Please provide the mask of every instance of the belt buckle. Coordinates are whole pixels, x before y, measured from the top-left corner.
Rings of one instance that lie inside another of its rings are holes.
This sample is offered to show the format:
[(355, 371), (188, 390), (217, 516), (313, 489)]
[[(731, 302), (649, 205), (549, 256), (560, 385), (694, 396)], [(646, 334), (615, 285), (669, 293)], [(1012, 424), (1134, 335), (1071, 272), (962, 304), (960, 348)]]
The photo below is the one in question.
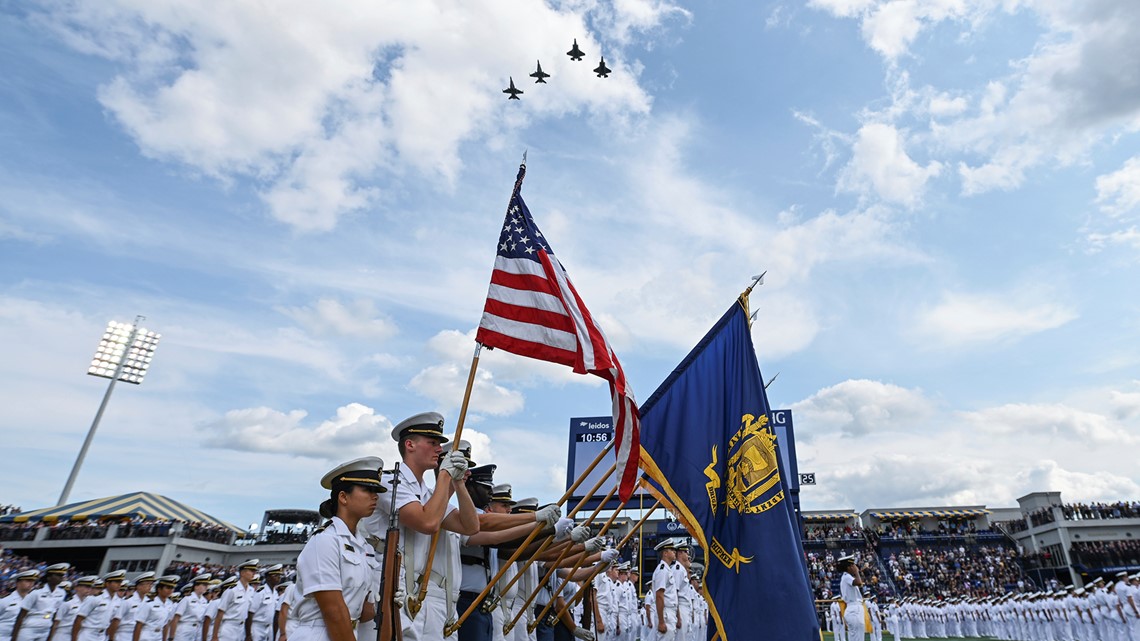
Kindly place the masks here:
[(497, 595), (488, 595), (488, 597), (484, 599), (480, 605), (480, 610), (484, 613), (490, 614), (492, 612), (496, 609), (501, 601), (500, 597)]

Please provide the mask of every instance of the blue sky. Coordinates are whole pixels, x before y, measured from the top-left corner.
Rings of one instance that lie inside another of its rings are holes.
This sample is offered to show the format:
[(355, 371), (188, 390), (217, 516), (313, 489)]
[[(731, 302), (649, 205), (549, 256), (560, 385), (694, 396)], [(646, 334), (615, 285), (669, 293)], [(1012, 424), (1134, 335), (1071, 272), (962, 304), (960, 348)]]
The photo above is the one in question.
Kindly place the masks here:
[[(757, 272), (769, 270), (752, 303), (763, 310), (753, 332), (774, 405), (795, 410), (801, 470), (818, 473), (802, 500), (811, 509), (953, 504), (1009, 505), (1030, 491), (1058, 490), (1073, 501), (1140, 497), (1134, 460), (1140, 423), (1140, 144), (1140, 53), (1130, 36), (1140, 30), (1140, 7), (1129, 0), (812, 0), (808, 2), (349, 2), (333, 13), (311, 3), (59, 2), (6, 4), (0, 17), (0, 328), (7, 339), (0, 422), (9, 474), (0, 502), (40, 508), (57, 497), (105, 386), (83, 373), (105, 322), (142, 316), (163, 339), (145, 384), (118, 387), (72, 498), (83, 499), (142, 489), (163, 493), (240, 524), (259, 520), (262, 509), (317, 505), (320, 475), (340, 460), (371, 454), (394, 458), (389, 426), (410, 414), (435, 408), (454, 426), (503, 213), (521, 153), (530, 150), (524, 196), (541, 228), (613, 342), (640, 399), (647, 396)], [(605, 414), (610, 400), (600, 381), (499, 352), (484, 357), (465, 433), (519, 495), (559, 495), (569, 416)], [(526, 77), (538, 58), (553, 78), (537, 87)], [(500, 92), (510, 75), (526, 93), (510, 103)], [(615, 72), (606, 80), (589, 73), (601, 53)], [(564, 54), (576, 37), (587, 60), (574, 64)]]

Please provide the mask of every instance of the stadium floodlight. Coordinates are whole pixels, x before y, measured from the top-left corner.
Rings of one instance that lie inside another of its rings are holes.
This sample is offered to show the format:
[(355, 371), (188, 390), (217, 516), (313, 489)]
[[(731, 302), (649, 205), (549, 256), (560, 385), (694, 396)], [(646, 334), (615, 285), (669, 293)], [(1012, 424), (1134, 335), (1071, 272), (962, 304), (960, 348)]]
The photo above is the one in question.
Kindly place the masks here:
[(133, 324), (111, 321), (104, 332), (87, 373), (93, 376), (110, 379), (107, 389), (59, 499), (56, 505), (65, 505), (116, 383), (120, 381), (137, 385), (141, 384), (148, 370), (161, 335), (142, 328), (138, 324), (146, 317), (139, 315)]

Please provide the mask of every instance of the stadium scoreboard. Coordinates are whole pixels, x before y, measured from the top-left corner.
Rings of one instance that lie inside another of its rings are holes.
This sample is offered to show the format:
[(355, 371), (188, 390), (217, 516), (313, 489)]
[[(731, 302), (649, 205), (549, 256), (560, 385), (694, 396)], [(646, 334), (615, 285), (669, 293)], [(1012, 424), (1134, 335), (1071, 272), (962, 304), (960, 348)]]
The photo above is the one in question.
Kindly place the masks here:
[[(566, 486), (567, 490), (598, 455), (614, 438), (612, 415), (611, 416), (575, 417), (570, 419)], [(800, 479), (795, 454), (794, 430), (791, 410), (783, 409), (771, 411), (771, 425), (776, 436), (784, 474), (785, 487), (789, 492), (797, 510)], [(602, 478), (615, 460), (614, 452), (610, 452), (602, 459), (591, 473), (576, 489), (570, 500), (576, 502)], [(611, 490), (617, 481), (616, 472), (600, 486), (595, 495), (599, 500)], [(638, 495), (649, 493), (639, 487), (628, 505), (632, 508), (639, 505)], [(617, 502), (616, 495), (610, 504), (616, 508)], [(587, 504), (597, 505), (596, 501)]]

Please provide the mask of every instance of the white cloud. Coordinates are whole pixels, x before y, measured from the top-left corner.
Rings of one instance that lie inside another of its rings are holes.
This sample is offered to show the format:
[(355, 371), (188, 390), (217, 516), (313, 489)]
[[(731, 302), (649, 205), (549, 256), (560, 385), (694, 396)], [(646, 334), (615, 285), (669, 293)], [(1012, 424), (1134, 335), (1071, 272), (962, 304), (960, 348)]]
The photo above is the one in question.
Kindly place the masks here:
[[(675, 18), (687, 19), (689, 13), (669, 2), (645, 0), (593, 3), (570, 10), (538, 2), (441, 6), (436, 2), (348, 2), (329, 12), (322, 4), (283, 1), (270, 6), (250, 0), (209, 6), (183, 1), (161, 3), (116, 0), (95, 4), (56, 0), (37, 18), (77, 50), (108, 58), (121, 65), (119, 75), (99, 89), (100, 100), (149, 157), (174, 161), (219, 178), (247, 177), (256, 181), (274, 216), (301, 230), (329, 230), (343, 214), (367, 207), (381, 197), (370, 175), (396, 175), (410, 169), (451, 182), (460, 171), (459, 146), (469, 140), (499, 140), (505, 131), (537, 119), (586, 110), (602, 114), (618, 128), (628, 117), (648, 113), (651, 99), (638, 84), (639, 63), (615, 45), (656, 30)], [(500, 90), (510, 74), (523, 78), (538, 57), (557, 81), (505, 109)], [(584, 65), (575, 67), (561, 54), (572, 37), (592, 56), (607, 42), (607, 62), (616, 72), (604, 83), (597, 83)]]
[[(922, 104), (905, 105), (887, 121), (894, 124), (904, 117), (935, 116), (928, 132), (915, 132), (914, 138), (927, 146), (929, 153), (947, 155), (946, 165), (956, 165), (964, 194), (969, 195), (1021, 187), (1028, 171), (1047, 164), (1066, 166), (1085, 161), (1093, 146), (1120, 133), (1140, 131), (1140, 78), (1133, 74), (1119, 75), (1116, 70), (1140, 68), (1140, 49), (1134, 46), (1132, 35), (1140, 28), (1140, 5), (1130, 0), (1096, 0), (1085, 3), (1027, 0), (1015, 3), (1002, 0), (867, 0), (815, 0), (810, 5), (842, 18), (859, 20), (864, 40), (887, 60), (888, 75), (898, 74), (920, 34), (948, 22), (963, 27), (963, 41), (971, 43), (981, 27), (1004, 13), (1033, 12), (1041, 31), (1032, 50), (1020, 59), (1010, 60), (1011, 74), (990, 80), (977, 90), (951, 94), (928, 87), (916, 93), (934, 97)], [(1000, 36), (982, 33), (979, 38)]]
[(920, 204), (927, 182), (932, 178), (938, 176), (942, 167), (941, 163), (933, 160), (924, 167), (916, 162), (907, 154), (902, 133), (892, 125), (881, 123), (869, 123), (863, 125), (858, 132), (853, 147), (853, 158), (840, 174), (837, 186), (840, 190), (869, 195), (873, 193), (886, 202), (914, 207)]
[(1118, 230), (1105, 233), (1093, 232), (1088, 234), (1087, 238), (1091, 252), (1096, 252), (1113, 245), (1128, 247), (1133, 249), (1140, 250), (1140, 228), (1132, 226), (1127, 229)]
[[(206, 433), (204, 446), (241, 452), (274, 454), (340, 461), (365, 456), (380, 456), (388, 467), (399, 459), (398, 446), (390, 435), (394, 425), (387, 417), (377, 414), (373, 408), (359, 403), (350, 403), (337, 409), (335, 415), (315, 425), (307, 423), (308, 412), (299, 409), (285, 412), (266, 407), (247, 408), (228, 411), (223, 417), (203, 423), (199, 428)], [(473, 457), (479, 465), (495, 463), (495, 449), (488, 434), (465, 425), (461, 438), (471, 443)], [(453, 417), (444, 429), (453, 434), (455, 425)]]
[(393, 425), (387, 417), (375, 413), (374, 409), (358, 403), (351, 403), (336, 409), (336, 415), (314, 426), (304, 425), (308, 413), (303, 410), (293, 410), (286, 413), (266, 407), (259, 407), (227, 411), (223, 418), (203, 424), (202, 428), (208, 435), (203, 443), (210, 447), (251, 452), (260, 452), (322, 458), (331, 460), (373, 455), (379, 456), (387, 462), (394, 460), (398, 453), (390, 434)]
[(1140, 156), (1134, 156), (1126, 161), (1122, 167), (1114, 172), (1098, 176), (1096, 180), (1097, 197), (1096, 201), (1101, 204), (1101, 210), (1113, 216), (1120, 216), (1130, 212), (1140, 207)]
[(1037, 438), (1060, 436), (1083, 443), (1118, 445), (1129, 445), (1137, 441), (1128, 428), (1112, 418), (1099, 413), (1074, 408), (1061, 404), (1034, 404), (1014, 403), (976, 411), (958, 413), (961, 418), (983, 431), (1012, 434), (1031, 435)]
[(838, 17), (860, 19), (863, 39), (870, 47), (889, 61), (893, 61), (907, 54), (911, 46), (922, 31), (946, 20), (971, 24), (976, 22), (989, 11), (999, 6), (1002, 0), (809, 0), (809, 6), (824, 10)]
[(1074, 310), (1058, 302), (1041, 302), (1030, 295), (998, 295), (946, 293), (938, 304), (919, 312), (916, 322), (915, 330), (920, 339), (948, 346), (955, 346), (1012, 339), (1060, 327), (1078, 317)]
[[(435, 401), (443, 411), (461, 407), (469, 374), (469, 366), (464, 366), (454, 363), (445, 363), (424, 368), (409, 381), (409, 387), (421, 395)], [(525, 398), (522, 393), (497, 384), (492, 373), (488, 370), (481, 368), (476, 372), (469, 403), (469, 412), (476, 414), (486, 414), (498, 416), (507, 416), (523, 410)]]
[[(1140, 391), (1128, 391), (1110, 390), (1110, 400), (1115, 416), (1121, 420), (1129, 419), (1135, 417), (1140, 416)], [(1140, 389), (1140, 381), (1134, 381), (1134, 387)]]
[(944, 92), (929, 97), (927, 109), (932, 116), (941, 117), (957, 116), (968, 109), (969, 104), (966, 98), (962, 96), (952, 96)]
[(790, 406), (798, 421), (812, 426), (811, 431), (802, 434), (814, 434), (838, 431), (848, 436), (863, 436), (874, 433), (916, 431), (924, 429), (928, 420), (934, 415), (935, 405), (920, 389), (909, 389), (883, 382), (863, 379), (853, 379), (822, 389), (811, 396)]
[[(1085, 472), (1066, 470), (1053, 460), (1043, 460), (1031, 468), (1020, 473), (1017, 480), (1023, 488), (1048, 488), (1051, 491), (1060, 491), (1065, 502), (1114, 502), (1122, 500), (1131, 500), (1140, 494), (1140, 485), (1133, 479), (1107, 471)], [(1037, 489), (1031, 491), (1043, 491)]]
[(346, 304), (332, 298), (321, 298), (312, 305), (303, 307), (281, 308), (281, 312), (293, 319), (310, 332), (317, 334), (328, 334), (382, 340), (392, 337), (398, 330), (392, 318), (378, 312), (373, 301), (362, 299)]

